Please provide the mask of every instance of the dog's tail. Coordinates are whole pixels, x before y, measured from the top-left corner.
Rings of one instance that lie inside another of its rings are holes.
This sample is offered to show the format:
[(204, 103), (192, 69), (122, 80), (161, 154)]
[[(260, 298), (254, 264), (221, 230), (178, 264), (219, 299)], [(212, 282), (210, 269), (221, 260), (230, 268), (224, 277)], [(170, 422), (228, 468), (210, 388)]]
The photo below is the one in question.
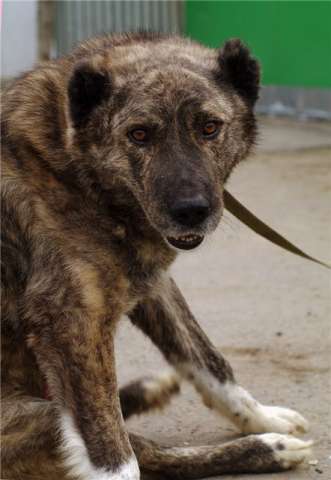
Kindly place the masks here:
[(174, 395), (179, 393), (180, 389), (180, 378), (172, 371), (170, 372), (166, 372), (157, 376), (147, 377), (141, 378), (126, 385), (120, 389), (120, 400), (123, 416), (126, 420), (133, 415), (145, 413), (145, 412), (156, 409), (161, 409), (166, 406)]
[(142, 472), (152, 474), (152, 478), (172, 480), (193, 480), (225, 474), (266, 473), (277, 472), (290, 469), (307, 460), (311, 455), (311, 442), (307, 442), (286, 435), (274, 434), (250, 435), (225, 443), (216, 445), (185, 447), (165, 447), (134, 434), (130, 434), (130, 441)]

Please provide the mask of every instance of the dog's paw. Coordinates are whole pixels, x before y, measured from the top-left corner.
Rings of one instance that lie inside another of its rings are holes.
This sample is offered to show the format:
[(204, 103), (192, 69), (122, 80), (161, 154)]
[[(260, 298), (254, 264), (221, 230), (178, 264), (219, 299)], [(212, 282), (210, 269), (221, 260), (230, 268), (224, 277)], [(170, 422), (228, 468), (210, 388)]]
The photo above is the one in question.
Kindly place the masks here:
[(294, 468), (299, 464), (308, 460), (311, 456), (311, 447), (314, 443), (311, 441), (303, 441), (289, 435), (285, 435), (276, 433), (266, 433), (258, 436), (258, 439), (272, 450), (274, 460), (279, 468), (283, 470)]
[(266, 406), (257, 404), (256, 408), (252, 414), (243, 419), (241, 426), (242, 432), (246, 434), (251, 433), (258, 433), (275, 432), (285, 434), (299, 435), (305, 433), (309, 430), (309, 425), (303, 416), (293, 410), (286, 408), (274, 406)]

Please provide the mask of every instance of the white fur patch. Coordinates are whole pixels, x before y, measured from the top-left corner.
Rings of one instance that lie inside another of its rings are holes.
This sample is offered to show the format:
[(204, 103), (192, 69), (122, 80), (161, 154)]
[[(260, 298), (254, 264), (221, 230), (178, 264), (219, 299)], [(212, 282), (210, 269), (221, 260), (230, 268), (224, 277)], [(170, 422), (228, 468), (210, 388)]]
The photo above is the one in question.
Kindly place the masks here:
[(314, 443), (311, 441), (303, 441), (291, 436), (274, 433), (269, 433), (267, 434), (259, 435), (258, 438), (269, 447), (272, 449), (276, 461), (285, 469), (292, 468), (301, 463), (311, 458), (311, 447)]
[(160, 398), (164, 392), (166, 393), (178, 387), (179, 389), (180, 380), (177, 374), (171, 371), (168, 371), (150, 379), (143, 380), (143, 386), (147, 391), (150, 396), (156, 398)]
[(217, 410), (222, 414), (230, 419), (244, 433), (255, 433), (276, 432), (286, 434), (301, 434), (307, 432), (309, 428), (309, 424), (299, 413), (287, 408), (272, 406), (264, 406), (259, 403), (241, 386), (231, 382), (222, 383), (205, 370), (196, 370), (190, 365), (181, 365), (179, 369), (185, 377), (193, 377), (193, 382), (197, 389), (201, 394), (207, 406)]
[(86, 447), (82, 438), (76, 428), (70, 414), (65, 412), (61, 417), (61, 429), (63, 441), (62, 448), (65, 466), (69, 469), (70, 474), (82, 480), (139, 480), (140, 476), (138, 464), (136, 458), (133, 456), (130, 460), (115, 471), (110, 471), (103, 468), (96, 468), (91, 462)]

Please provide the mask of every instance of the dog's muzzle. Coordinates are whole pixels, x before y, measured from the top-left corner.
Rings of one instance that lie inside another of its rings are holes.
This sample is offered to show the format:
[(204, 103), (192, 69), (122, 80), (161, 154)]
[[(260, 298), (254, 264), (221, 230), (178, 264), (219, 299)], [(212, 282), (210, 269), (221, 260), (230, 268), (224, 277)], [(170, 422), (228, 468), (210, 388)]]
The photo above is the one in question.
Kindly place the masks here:
[[(206, 221), (210, 213), (210, 205), (208, 200), (201, 194), (188, 197), (177, 197), (170, 206), (169, 213), (173, 221), (182, 229), (184, 228), (188, 230), (197, 229)], [(167, 239), (171, 246), (183, 250), (190, 250), (195, 248), (202, 243), (204, 236), (192, 233), (188, 233), (186, 234), (181, 234), (174, 236), (168, 236)]]

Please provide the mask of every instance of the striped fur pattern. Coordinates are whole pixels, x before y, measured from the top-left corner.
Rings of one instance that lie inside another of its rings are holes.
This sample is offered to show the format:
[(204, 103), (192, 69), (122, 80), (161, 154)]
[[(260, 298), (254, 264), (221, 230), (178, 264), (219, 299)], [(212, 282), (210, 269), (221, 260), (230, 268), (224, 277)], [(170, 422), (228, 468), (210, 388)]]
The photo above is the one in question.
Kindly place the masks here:
[[(306, 429), (306, 421), (292, 410), (264, 408), (236, 383), (231, 367), (205, 336), (167, 272), (179, 249), (192, 249), (216, 228), (222, 216), (224, 186), (234, 167), (249, 154), (256, 138), (256, 125), (253, 109), (259, 90), (259, 64), (239, 40), (229, 40), (220, 50), (213, 50), (181, 37), (144, 34), (99, 37), (82, 43), (70, 55), (41, 65), (17, 79), (4, 94), (2, 114), (2, 260), (3, 356), (2, 375), (3, 419), (2, 423), (3, 477), (13, 479), (139, 480), (139, 469), (165, 474), (170, 478), (197, 478), (212, 474), (273, 471), (291, 468), (308, 456), (309, 444), (287, 436)], [(179, 389), (180, 376), (193, 383), (206, 404), (229, 417), (243, 432), (255, 434), (225, 445), (190, 448), (165, 448), (128, 433), (123, 418), (164, 406)], [(132, 383), (118, 391), (114, 353), (115, 328), (123, 314), (152, 339), (177, 373)]]

